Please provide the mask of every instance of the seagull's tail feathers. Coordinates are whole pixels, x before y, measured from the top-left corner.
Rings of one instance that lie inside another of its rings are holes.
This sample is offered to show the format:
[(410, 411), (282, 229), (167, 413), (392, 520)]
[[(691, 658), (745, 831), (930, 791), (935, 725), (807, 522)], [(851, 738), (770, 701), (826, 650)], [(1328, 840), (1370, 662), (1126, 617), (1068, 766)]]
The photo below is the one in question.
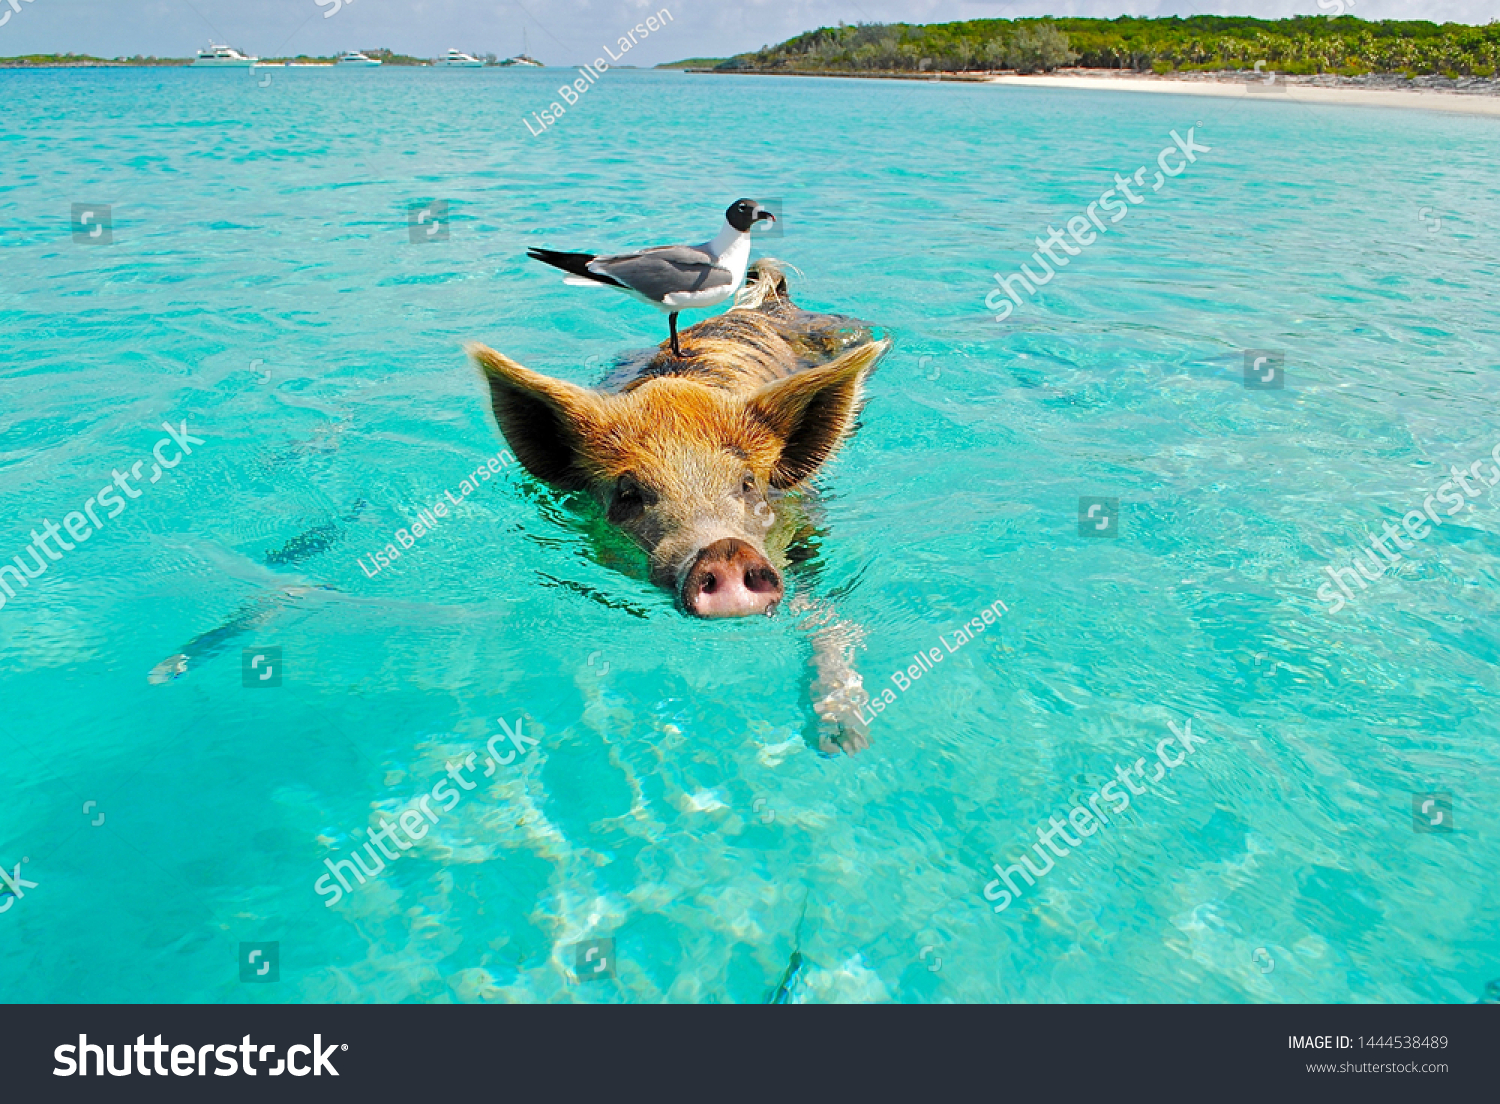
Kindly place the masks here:
[(528, 257), (559, 269), (569, 274), (564, 283), (575, 285), (602, 284), (620, 286), (619, 282), (610, 277), (590, 272), (587, 266), (596, 259), (594, 255), (582, 253), (569, 253), (533, 248), (528, 250)]

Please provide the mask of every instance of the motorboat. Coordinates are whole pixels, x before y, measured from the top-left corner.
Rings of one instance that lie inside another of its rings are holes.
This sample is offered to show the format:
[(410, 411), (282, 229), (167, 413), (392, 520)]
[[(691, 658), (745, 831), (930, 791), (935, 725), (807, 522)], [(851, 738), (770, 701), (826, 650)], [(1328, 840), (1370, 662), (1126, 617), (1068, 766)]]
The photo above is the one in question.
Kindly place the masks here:
[(450, 49), (445, 56), (434, 61), (433, 66), (450, 67), (460, 67), (469, 68), (485, 66), (485, 61), (455, 49)]
[(192, 65), (207, 67), (236, 67), (249, 68), (258, 62), (258, 58), (246, 55), (227, 45), (211, 43), (207, 49), (199, 51)]

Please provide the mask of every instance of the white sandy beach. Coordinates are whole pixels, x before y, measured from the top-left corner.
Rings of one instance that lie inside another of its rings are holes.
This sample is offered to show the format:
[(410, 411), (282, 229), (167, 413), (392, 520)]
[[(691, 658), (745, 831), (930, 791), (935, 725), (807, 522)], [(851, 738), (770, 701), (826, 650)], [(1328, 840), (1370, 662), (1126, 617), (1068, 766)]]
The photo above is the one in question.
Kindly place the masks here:
[(1297, 83), (1284, 83), (1280, 92), (1251, 91), (1243, 82), (1186, 79), (1163, 77), (1118, 76), (1102, 72), (1099, 76), (1060, 75), (1038, 76), (995, 76), (987, 82), (1007, 85), (1246, 98), (1271, 101), (1286, 100), (1302, 103), (1405, 108), (1493, 116), (1500, 116), (1500, 96), (1421, 90), (1333, 88)]

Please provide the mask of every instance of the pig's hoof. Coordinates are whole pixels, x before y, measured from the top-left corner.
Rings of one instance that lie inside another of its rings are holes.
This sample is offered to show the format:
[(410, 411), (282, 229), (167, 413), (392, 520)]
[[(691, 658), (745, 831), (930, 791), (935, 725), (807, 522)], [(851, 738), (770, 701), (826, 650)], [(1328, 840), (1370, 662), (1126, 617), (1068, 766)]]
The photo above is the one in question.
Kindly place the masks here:
[(818, 749), (826, 755), (835, 755), (840, 752), (851, 755), (868, 748), (870, 742), (868, 725), (862, 712), (869, 699), (858, 674), (849, 671), (849, 681), (813, 703), (814, 712), (818, 715)]

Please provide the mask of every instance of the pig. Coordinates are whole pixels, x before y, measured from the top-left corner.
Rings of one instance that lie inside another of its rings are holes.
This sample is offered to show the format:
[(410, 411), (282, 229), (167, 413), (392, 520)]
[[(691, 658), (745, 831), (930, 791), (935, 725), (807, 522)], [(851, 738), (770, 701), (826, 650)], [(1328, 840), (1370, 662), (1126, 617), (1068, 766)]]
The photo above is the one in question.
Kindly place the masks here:
[[(784, 276), (773, 262), (759, 262), (731, 310), (681, 332), (679, 357), (666, 342), (614, 375), (604, 389), (591, 389), (538, 374), (482, 344), (467, 347), (487, 383), (495, 421), (516, 457), (529, 474), (558, 490), (586, 492), (611, 523), (645, 550), (650, 580), (671, 593), (680, 612), (703, 619), (775, 614), (783, 602), (790, 556), (809, 528), (803, 505), (809, 481), (850, 435), (861, 407), (864, 382), (891, 344), (856, 319), (805, 312), (791, 303)], [(820, 751), (854, 753), (869, 744), (862, 708), (866, 699), (851, 657), (859, 632), (804, 595), (788, 607), (814, 627), (815, 703)]]

